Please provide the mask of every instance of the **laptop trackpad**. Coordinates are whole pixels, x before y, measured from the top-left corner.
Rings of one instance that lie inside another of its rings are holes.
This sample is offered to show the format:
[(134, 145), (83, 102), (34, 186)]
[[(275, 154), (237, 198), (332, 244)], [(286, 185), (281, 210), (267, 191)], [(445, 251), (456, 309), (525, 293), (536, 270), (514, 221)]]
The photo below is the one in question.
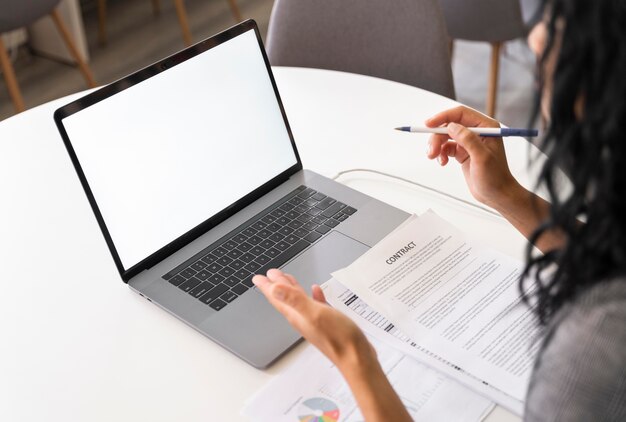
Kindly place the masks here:
[[(267, 366), (301, 337), (288, 323), (267, 301), (260, 291), (255, 289), (247, 293), (220, 312), (214, 313), (199, 325), (199, 329), (256, 367), (263, 368)], [(330, 273), (348, 265), (370, 248), (369, 247), (334, 230), (291, 262), (284, 266), (283, 270), (295, 276), (308, 292), (311, 285), (326, 282), (330, 277)]]
[(294, 275), (297, 279), (308, 291), (311, 285), (324, 283), (331, 278), (330, 273), (342, 268), (346, 267), (368, 250), (369, 246), (359, 242), (337, 231), (333, 231), (312, 247), (282, 268), (284, 272)]

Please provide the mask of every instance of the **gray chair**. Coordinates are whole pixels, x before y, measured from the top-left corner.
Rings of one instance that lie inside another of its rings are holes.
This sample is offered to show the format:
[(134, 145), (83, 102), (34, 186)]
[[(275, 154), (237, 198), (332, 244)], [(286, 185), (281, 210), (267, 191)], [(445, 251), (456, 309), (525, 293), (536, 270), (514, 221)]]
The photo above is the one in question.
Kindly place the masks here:
[[(193, 42), (191, 32), (188, 21), (184, 0), (174, 0), (174, 4), (181, 28), (184, 42), (186, 46), (190, 46)], [(105, 45), (107, 41), (106, 23), (107, 7), (107, 0), (98, 0), (98, 41), (100, 45)], [(240, 22), (242, 19), (241, 13), (236, 0), (228, 0), (231, 12), (236, 22)], [(153, 13), (157, 16), (160, 12), (160, 0), (152, 0)]]
[(520, 5), (520, 0), (440, 0), (450, 37), (454, 39), (489, 42), (492, 47), (486, 111), (492, 118), (495, 114), (498, 81), (499, 75), (499, 61), (501, 48), (503, 42), (526, 36), (528, 30), (524, 22)]
[(276, 0), (270, 20), (267, 39), (268, 57), (272, 65), (321, 68), (369, 75), (419, 87), (451, 98), (455, 98), (448, 47), (448, 37), (440, 7), (436, 0)]
[[(76, 62), (89, 87), (95, 87), (96, 83), (89, 68), (81, 56), (68, 30), (56, 9), (60, 0), (37, 0), (33, 1), (15, 0), (0, 0), (0, 34), (29, 25), (45, 15), (50, 15), (56, 27)], [(0, 63), (10, 96), (17, 112), (23, 111), (25, 107), (12, 65), (10, 61), (4, 44), (0, 37)]]

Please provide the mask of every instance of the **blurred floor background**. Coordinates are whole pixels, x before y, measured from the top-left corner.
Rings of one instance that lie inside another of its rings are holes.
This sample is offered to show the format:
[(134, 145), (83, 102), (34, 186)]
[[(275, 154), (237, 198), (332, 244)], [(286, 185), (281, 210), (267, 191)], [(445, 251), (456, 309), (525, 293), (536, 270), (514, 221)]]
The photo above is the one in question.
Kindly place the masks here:
[[(151, 2), (144, 0), (108, 0), (107, 22), (108, 44), (99, 47), (97, 40), (97, 30), (98, 18), (95, 0), (82, 0), (81, 4), (90, 57), (90, 65), (99, 84), (109, 83), (177, 51), (184, 47), (173, 1), (161, 1), (161, 14), (154, 16)], [(496, 118), (508, 126), (525, 127), (528, 123), (534, 95), (533, 79), (535, 60), (524, 39), (505, 43), (502, 54)], [(70, 66), (34, 55), (24, 46), (12, 52), (16, 74), (28, 109), (57, 98), (86, 89), (85, 83), (79, 72)], [(481, 111), (485, 109), (490, 51), (488, 43), (455, 41), (453, 58), (453, 72), (458, 101)], [(189, 23), (196, 42), (235, 24), (227, 0), (186, 0)], [(273, 0), (237, 0), (243, 17), (256, 20), (264, 37), (266, 33)], [(0, 78), (0, 120), (10, 117), (14, 112), (4, 80)]]

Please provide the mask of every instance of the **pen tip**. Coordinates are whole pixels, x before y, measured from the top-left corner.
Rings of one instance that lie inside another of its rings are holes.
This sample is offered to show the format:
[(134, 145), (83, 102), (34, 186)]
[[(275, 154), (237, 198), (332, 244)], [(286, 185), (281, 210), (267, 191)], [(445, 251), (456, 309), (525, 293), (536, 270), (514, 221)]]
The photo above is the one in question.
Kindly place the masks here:
[(401, 131), (405, 131), (405, 127), (396, 127), (395, 130)]

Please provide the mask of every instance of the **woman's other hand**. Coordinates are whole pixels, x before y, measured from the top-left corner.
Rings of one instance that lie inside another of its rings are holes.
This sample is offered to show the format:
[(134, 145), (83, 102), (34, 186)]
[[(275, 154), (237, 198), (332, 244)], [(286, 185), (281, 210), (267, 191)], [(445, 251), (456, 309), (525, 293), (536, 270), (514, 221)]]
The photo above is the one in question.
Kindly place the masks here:
[(427, 155), (429, 159), (437, 159), (442, 166), (447, 165), (451, 157), (461, 164), (463, 173), (471, 194), (479, 201), (496, 209), (514, 192), (520, 192), (521, 187), (509, 171), (502, 138), (485, 138), (471, 132), (466, 127), (477, 127), (500, 128), (499, 122), (464, 106), (460, 106), (437, 114), (424, 122), (429, 127), (448, 127), (448, 135), (435, 134), (430, 137)]
[(312, 297), (309, 297), (305, 291), (292, 276), (276, 269), (270, 269), (266, 276), (257, 275), (253, 278), (253, 282), (272, 304), (300, 334), (323, 353), (342, 371), (347, 366), (353, 367), (353, 364), (357, 364), (362, 360), (377, 359), (374, 350), (362, 332), (353, 321), (338, 311), (327, 305), (323, 292), (317, 284), (312, 287)]
[(278, 311), (285, 316), (289, 323), (309, 341), (327, 356), (343, 374), (358, 404), (364, 419), (370, 421), (392, 421), (397, 422), (412, 421), (411, 417), (389, 382), (377, 359), (375, 351), (362, 332), (349, 318), (327, 305), (321, 288), (315, 284), (312, 289), (312, 297), (308, 296), (304, 290), (291, 275), (273, 269), (268, 271), (267, 276), (257, 275), (252, 279), (254, 283)]

